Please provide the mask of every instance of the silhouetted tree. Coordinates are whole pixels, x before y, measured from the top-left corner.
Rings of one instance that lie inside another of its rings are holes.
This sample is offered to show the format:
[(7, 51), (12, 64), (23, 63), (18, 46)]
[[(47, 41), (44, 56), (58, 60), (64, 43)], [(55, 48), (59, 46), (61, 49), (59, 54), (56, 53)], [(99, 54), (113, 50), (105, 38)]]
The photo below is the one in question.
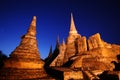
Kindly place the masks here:
[(0, 49), (0, 66), (1, 68), (4, 64), (3, 61), (8, 58), (7, 57)]

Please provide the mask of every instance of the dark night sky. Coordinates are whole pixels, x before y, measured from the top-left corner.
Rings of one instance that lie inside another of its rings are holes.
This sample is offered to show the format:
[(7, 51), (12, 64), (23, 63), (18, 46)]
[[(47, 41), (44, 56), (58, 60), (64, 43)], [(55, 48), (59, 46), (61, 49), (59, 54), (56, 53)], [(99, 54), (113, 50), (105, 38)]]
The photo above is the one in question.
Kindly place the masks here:
[(67, 37), (69, 32), (70, 20), (70, 16), (71, 12), (73, 13), (75, 24), (78, 31), (82, 36), (86, 36), (87, 38), (92, 35), (98, 32), (100, 33), (103, 40), (107, 42), (112, 43), (120, 44), (120, 1), (118, 0), (0, 0), (0, 50), (1, 50), (7, 55), (9, 55), (19, 44), (21, 40), (20, 37), (25, 34), (28, 28), (33, 16), (36, 15), (37, 17), (37, 37), (39, 50), (41, 54), (41, 57), (44, 58), (48, 55), (50, 46), (52, 45), (53, 49), (54, 49), (56, 43), (56, 39), (58, 35), (59, 35), (61, 43), (63, 38), (66, 40)]

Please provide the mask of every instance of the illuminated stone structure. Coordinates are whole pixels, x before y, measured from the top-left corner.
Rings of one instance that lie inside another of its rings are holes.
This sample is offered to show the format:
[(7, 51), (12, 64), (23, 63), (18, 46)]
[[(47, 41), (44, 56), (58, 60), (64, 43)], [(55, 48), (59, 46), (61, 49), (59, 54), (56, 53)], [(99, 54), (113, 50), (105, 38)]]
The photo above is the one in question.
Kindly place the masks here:
[[(85, 36), (81, 36), (76, 29), (73, 18), (73, 16), (71, 13), (71, 21), (69, 34), (66, 41), (61, 44), (59, 42), (59, 46), (54, 50), (58, 50), (52, 54), (52, 57), (54, 56), (54, 60), (53, 57), (52, 60), (49, 58), (51, 61), (49, 65), (46, 65), (52, 68), (59, 73), (61, 74), (59, 75), (63, 75), (63, 79), (67, 80), (68, 79), (82, 79), (84, 75), (85, 76), (87, 76), (83, 78), (86, 80), (87, 79), (93, 80), (92, 79), (98, 80), (102, 78), (98, 77), (98, 75), (102, 74), (102, 72), (107, 71), (105, 70), (112, 71), (115, 69), (115, 65), (111, 62), (118, 62), (117, 60), (117, 56), (120, 55), (120, 45), (110, 44), (102, 40), (100, 35), (101, 34), (97, 33), (91, 36), (87, 39)], [(119, 73), (118, 75), (120, 75)], [(75, 72), (76, 71), (78, 72)], [(74, 75), (75, 74), (77, 75)], [(79, 75), (81, 76), (78, 76)]]
[(66, 63), (70, 57), (71, 57), (77, 53), (77, 51), (76, 48), (77, 50), (76, 44), (77, 43), (75, 43), (77, 38), (81, 38), (81, 35), (79, 34), (78, 33), (75, 26), (73, 18), (73, 16), (71, 13), (71, 22), (70, 27), (69, 36), (67, 37), (66, 44), (66, 49), (64, 57), (64, 63)]
[(23, 37), (22, 35), (22, 39), (20, 45), (10, 54), (9, 61), (8, 59), (5, 63), (5, 66), (3, 67), (10, 68), (28, 68), (26, 69), (31, 68), (43, 68), (44, 63), (41, 59), (40, 61), (40, 54), (38, 48), (38, 46), (36, 38), (36, 17), (34, 16), (29, 28), (27, 32)]
[(1, 71), (2, 74), (0, 74), (0, 79), (12, 79), (10, 80), (15, 79), (28, 79), (41, 78), (46, 76), (46, 73), (44, 69), (44, 63), (40, 58), (40, 54), (38, 48), (38, 46), (36, 38), (36, 16), (34, 16), (29, 28), (26, 34), (22, 36), (22, 39), (20, 45), (17, 47), (16, 48), (10, 55), (10, 56), (4, 63), (3, 69)]

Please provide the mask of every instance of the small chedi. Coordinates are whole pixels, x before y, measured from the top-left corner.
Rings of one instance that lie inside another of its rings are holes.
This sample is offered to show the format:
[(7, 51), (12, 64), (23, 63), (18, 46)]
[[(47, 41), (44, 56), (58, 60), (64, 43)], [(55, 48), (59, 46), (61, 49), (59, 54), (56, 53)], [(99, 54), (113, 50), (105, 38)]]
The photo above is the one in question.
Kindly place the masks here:
[(46, 73), (44, 69), (44, 63), (40, 58), (40, 54), (38, 48), (38, 46), (36, 38), (36, 16), (34, 16), (29, 28), (26, 34), (22, 36), (22, 39), (20, 45), (17, 47), (16, 48), (10, 55), (10, 57), (4, 61), (4, 65), (2, 69), (0, 71), (1, 75), (0, 73), (0, 79), (5, 79), (5, 80), (9, 79), (12, 80), (17, 79), (15, 80), (20, 79), (30, 79), (39, 78), (46, 77)]
[(0, 72), (0, 80), (20, 80), (18, 79), (25, 80), (51, 80), (68, 80), (72, 79), (79, 80), (120, 80), (120, 46), (115, 44), (110, 44), (101, 39), (101, 37), (99, 33), (97, 33), (91, 36), (87, 39), (86, 37), (81, 35), (78, 33), (74, 23), (73, 15), (71, 13), (71, 21), (69, 34), (66, 41), (63, 40), (62, 44), (60, 44), (59, 40), (59, 36), (57, 39), (56, 46), (53, 52), (52, 50), (52, 46), (50, 47), (50, 51), (48, 57), (44, 60), (43, 61), (40, 57), (40, 53), (39, 53), (37, 41), (36, 36), (36, 16), (34, 16), (29, 28), (26, 34), (22, 36), (22, 39), (19, 46), (17, 47), (16, 48), (4, 62), (4, 65), (1, 67)]

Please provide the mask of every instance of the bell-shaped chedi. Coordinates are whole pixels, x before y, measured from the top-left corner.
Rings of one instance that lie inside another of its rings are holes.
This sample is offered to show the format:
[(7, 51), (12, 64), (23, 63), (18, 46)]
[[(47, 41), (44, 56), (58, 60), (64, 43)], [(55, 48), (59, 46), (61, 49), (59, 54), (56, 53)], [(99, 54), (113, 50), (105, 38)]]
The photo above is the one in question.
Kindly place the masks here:
[(7, 68), (25, 68), (29, 69), (30, 67), (30, 69), (37, 68), (43, 68), (44, 63), (41, 59), (40, 61), (40, 54), (38, 48), (38, 44), (36, 38), (36, 16), (34, 16), (29, 28), (27, 32), (23, 37), (22, 35), (22, 39), (20, 45), (17, 47), (16, 48), (10, 55), (9, 59), (7, 60), (6, 61), (4, 67)]
[(27, 32), (23, 37), (22, 35), (22, 39), (20, 45), (11, 53), (9, 58), (5, 60), (4, 65), (0, 70), (0, 80), (23, 80), (38, 79), (42, 79), (46, 77), (47, 77), (46, 71), (44, 69), (44, 63), (40, 58), (40, 54), (38, 48), (38, 44), (36, 38), (36, 16), (34, 16), (29, 28)]
[(75, 26), (73, 16), (71, 12), (71, 21), (70, 28), (69, 35), (66, 42), (66, 48), (65, 55), (64, 62), (67, 62), (69, 57), (70, 57), (76, 54), (77, 53), (76, 46), (75, 41), (76, 43), (76, 39), (81, 37), (81, 35), (77, 33), (76, 27)]

